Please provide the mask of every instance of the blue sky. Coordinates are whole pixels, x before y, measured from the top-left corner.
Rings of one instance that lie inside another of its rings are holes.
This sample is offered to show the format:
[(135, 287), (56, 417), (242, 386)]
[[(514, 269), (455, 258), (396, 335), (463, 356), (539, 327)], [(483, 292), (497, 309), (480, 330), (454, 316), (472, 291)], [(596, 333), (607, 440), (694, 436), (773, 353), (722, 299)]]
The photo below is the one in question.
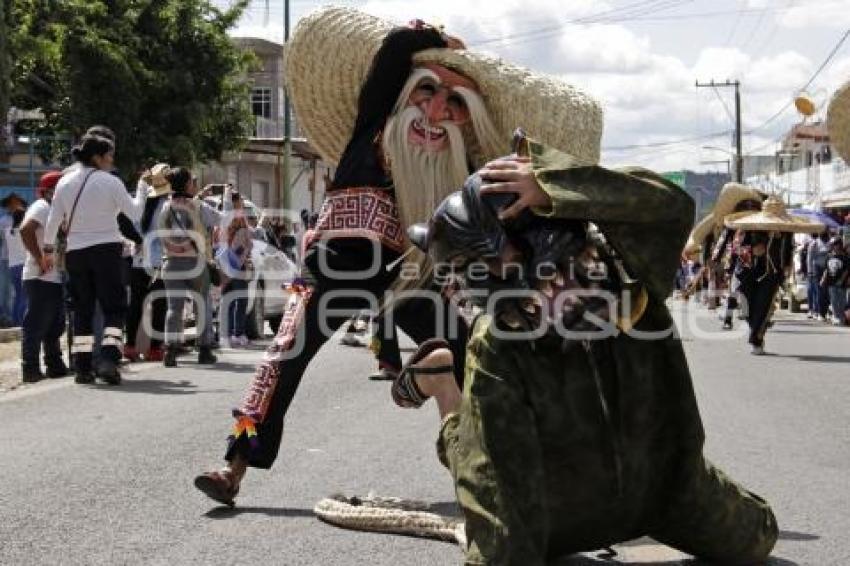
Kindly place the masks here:
[[(603, 103), (606, 111), (603, 162), (609, 165), (638, 164), (657, 169), (725, 169), (725, 165), (700, 165), (702, 161), (727, 159), (722, 150), (732, 150), (731, 134), (710, 138), (704, 136), (732, 130), (733, 90), (695, 89), (694, 81), (737, 79), (742, 82), (742, 109), (745, 153), (773, 154), (775, 140), (800, 118), (789, 103), (820, 66), (850, 27), (850, 0), (466, 0), (401, 1), (397, 0), (346, 0), (335, 4), (351, 6), (401, 23), (416, 17), (442, 24), (469, 45), (542, 72), (557, 75), (591, 93)], [(282, 0), (260, 0), (254, 0), (234, 34), (259, 36), (279, 41), (282, 36)], [(846, 40), (808, 90), (824, 111), (830, 94), (850, 77), (850, 39)], [(329, 2), (291, 0), (293, 24), (304, 13)], [(670, 145), (659, 145), (673, 140), (690, 140)]]

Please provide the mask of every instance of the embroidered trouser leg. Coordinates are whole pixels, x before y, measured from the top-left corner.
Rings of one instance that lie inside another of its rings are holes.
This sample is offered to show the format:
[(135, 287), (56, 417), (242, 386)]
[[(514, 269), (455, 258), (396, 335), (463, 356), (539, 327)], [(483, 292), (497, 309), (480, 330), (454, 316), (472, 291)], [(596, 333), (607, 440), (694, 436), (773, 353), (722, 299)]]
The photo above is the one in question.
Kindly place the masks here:
[[(268, 350), (242, 403), (235, 413), (237, 417), (249, 417), (256, 425), (256, 441), (252, 444), (248, 434), (237, 434), (226, 453), (226, 459), (231, 461), (237, 453), (248, 459), (251, 466), (268, 469), (276, 459), (282, 437), (284, 417), (299, 385), (301, 378), (309, 363), (328, 338), (352, 316), (365, 309), (374, 309), (375, 305), (369, 303), (365, 295), (381, 297), (383, 292), (378, 291), (335, 289), (317, 287), (293, 296), (284, 313), (284, 317), (274, 343)], [(457, 314), (440, 301), (439, 308), (435, 299), (417, 298), (397, 308), (395, 321), (416, 343), (437, 336), (448, 338), (455, 354), (456, 374), (462, 377), (465, 357), (466, 326), (452, 317)], [(332, 291), (340, 294), (328, 301)]]
[(231, 442), (225, 457), (229, 461), (239, 454), (246, 458), (251, 466), (266, 469), (270, 468), (278, 454), (283, 432), (284, 418), (309, 363), (327, 340), (349, 317), (370, 306), (365, 298), (348, 295), (329, 301), (321, 300), (325, 293), (321, 290), (310, 288), (291, 297), (275, 340), (255, 372), (255, 376), (237, 412), (243, 416), (250, 417), (256, 424), (257, 441), (252, 445), (250, 437), (246, 434), (237, 435)]

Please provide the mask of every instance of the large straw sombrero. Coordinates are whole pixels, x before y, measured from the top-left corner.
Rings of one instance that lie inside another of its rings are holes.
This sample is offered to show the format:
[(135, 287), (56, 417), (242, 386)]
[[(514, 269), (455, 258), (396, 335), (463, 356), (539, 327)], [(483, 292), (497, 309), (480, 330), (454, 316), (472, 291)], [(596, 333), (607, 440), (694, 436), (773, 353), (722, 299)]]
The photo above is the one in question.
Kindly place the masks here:
[(762, 194), (756, 189), (739, 183), (731, 182), (724, 185), (719, 194), (713, 210), (694, 227), (684, 248), (684, 253), (690, 253), (703, 243), (712, 234), (721, 230), (727, 217), (735, 212), (735, 208), (742, 202), (748, 200), (763, 201)]
[(846, 162), (850, 163), (850, 81), (838, 89), (833, 96), (829, 104), (827, 116), (827, 126), (831, 145)]
[(752, 187), (738, 183), (731, 182), (724, 185), (719, 194), (712, 213), (718, 226), (722, 226), (726, 217), (734, 212), (736, 207), (741, 203), (748, 200), (760, 202), (764, 200), (762, 194), (756, 189)]
[[(326, 161), (337, 164), (352, 133), (356, 117), (359, 92), (383, 39), (395, 24), (351, 8), (324, 7), (300, 20), (285, 48), (285, 69), (288, 88), (296, 116), (308, 139)], [(510, 136), (515, 128), (522, 127), (529, 136), (578, 158), (581, 163), (598, 163), (603, 121), (602, 110), (598, 103), (588, 95), (558, 79), (506, 63), (496, 58), (467, 50), (429, 49), (414, 56), (417, 63), (437, 63), (462, 73), (477, 83), (499, 133), (505, 140), (505, 153), (509, 152)], [(481, 155), (478, 159), (492, 159), (497, 155)]]
[(731, 218), (727, 217), (725, 225), (730, 228), (751, 231), (784, 232), (819, 233), (826, 229), (824, 225), (806, 218), (792, 215), (787, 212), (784, 204), (781, 199), (775, 196), (771, 196), (764, 203), (760, 212), (748, 214), (737, 214)]
[(683, 253), (688, 254), (695, 253), (703, 245), (706, 240), (715, 230), (715, 220), (712, 214), (708, 214), (693, 228), (684, 247)]

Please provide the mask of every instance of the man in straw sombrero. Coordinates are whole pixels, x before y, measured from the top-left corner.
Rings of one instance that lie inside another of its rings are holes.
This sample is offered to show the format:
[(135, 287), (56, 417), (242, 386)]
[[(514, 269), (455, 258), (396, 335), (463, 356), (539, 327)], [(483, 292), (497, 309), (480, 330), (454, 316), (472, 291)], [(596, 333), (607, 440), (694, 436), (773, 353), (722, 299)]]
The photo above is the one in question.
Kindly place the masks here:
[(576, 163), (595, 163), (599, 157), (603, 112), (594, 100), (565, 83), (464, 49), (461, 42), (418, 20), (403, 28), (353, 9), (331, 7), (318, 10), (300, 21), (285, 49), (287, 84), (299, 123), (323, 158), (337, 167), (312, 237), (307, 241), (301, 280), (295, 281), (280, 329), (239, 406), (233, 412), (236, 422), (226, 455), (225, 468), (197, 476), (195, 486), (218, 502), (232, 503), (247, 467), (270, 468), (278, 453), (285, 415), (307, 365), (329, 336), (351, 314), (393, 302), (394, 323), (418, 343), (439, 334), (448, 336), (456, 358), (456, 379), (462, 380), (466, 329), (440, 297), (389, 301), (384, 292), (429, 287), (431, 271), (424, 255), (410, 247), (404, 228), (427, 218), (443, 197), (463, 183), (470, 171), (508, 152), (512, 130), (521, 124), (530, 134), (571, 154)]
[(773, 195), (765, 201), (760, 212), (744, 213), (727, 216), (725, 222), (727, 228), (742, 233), (742, 246), (739, 256), (739, 265), (736, 274), (739, 281), (740, 291), (747, 303), (747, 320), (750, 330), (748, 341), (754, 355), (764, 355), (764, 337), (769, 325), (777, 294), (793, 266), (794, 233), (820, 233), (824, 231), (824, 225), (803, 217), (790, 215), (779, 197)]
[(698, 249), (702, 250), (701, 262), (704, 267), (694, 280), (692, 287), (685, 292), (685, 298), (695, 291), (697, 286), (707, 277), (710, 307), (716, 305), (719, 298), (719, 290), (723, 287), (724, 279), (729, 276), (729, 292), (723, 324), (724, 328), (731, 329), (733, 312), (737, 305), (737, 283), (734, 276), (735, 265), (737, 258), (735, 250), (734, 232), (724, 227), (724, 220), (728, 215), (745, 211), (760, 210), (763, 195), (757, 189), (738, 183), (730, 182), (723, 186), (711, 212), (694, 227), (684, 248), (684, 255), (689, 255)]

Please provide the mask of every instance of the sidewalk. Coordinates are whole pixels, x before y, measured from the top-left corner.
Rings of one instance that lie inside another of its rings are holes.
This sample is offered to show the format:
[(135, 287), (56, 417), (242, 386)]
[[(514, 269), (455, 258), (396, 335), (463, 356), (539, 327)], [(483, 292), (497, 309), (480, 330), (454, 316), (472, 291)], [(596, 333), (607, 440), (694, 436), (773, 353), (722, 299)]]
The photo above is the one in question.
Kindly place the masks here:
[[(0, 329), (0, 395), (7, 392), (38, 387), (50, 382), (60, 382), (64, 379), (47, 379), (34, 384), (24, 384), (21, 380), (20, 353), (20, 328), (12, 328), (8, 329)], [(161, 362), (135, 362), (122, 367), (131, 368), (133, 372), (147, 371), (154, 368), (162, 367)], [(66, 337), (64, 333), (60, 341), (62, 347), (63, 357), (67, 364), (68, 358)], [(194, 328), (187, 328), (184, 334), (185, 340), (192, 340), (194, 336)]]

